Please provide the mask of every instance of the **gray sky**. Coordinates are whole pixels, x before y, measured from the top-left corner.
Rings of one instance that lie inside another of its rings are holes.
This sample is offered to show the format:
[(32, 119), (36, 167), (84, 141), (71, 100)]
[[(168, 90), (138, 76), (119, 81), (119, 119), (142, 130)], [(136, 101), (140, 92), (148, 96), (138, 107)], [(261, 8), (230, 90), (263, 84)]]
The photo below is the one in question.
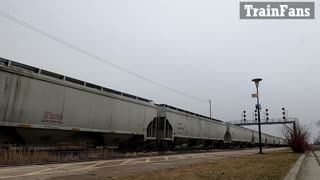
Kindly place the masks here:
[[(251, 79), (257, 77), (263, 78), (260, 88), (261, 102), (262, 106), (269, 109), (271, 117), (281, 117), (281, 108), (285, 106), (291, 116), (298, 117), (302, 123), (312, 127), (313, 137), (318, 129), (312, 123), (320, 119), (318, 114), (320, 98), (320, 70), (319, 32), (320, 28), (318, 12), (320, 1), (315, 1), (316, 20), (239, 20), (239, 1), (185, 0), (111, 0), (105, 1), (65, 0), (30, 0), (26, 1), (10, 0), (0, 0), (0, 10), (33, 25), (42, 30), (80, 47), (120, 66), (185, 93), (204, 99), (213, 99), (213, 116), (224, 121), (240, 120), (242, 110), (253, 111), (255, 102), (250, 95), (256, 91)], [(200, 102), (172, 92), (131, 76), (114, 68), (64, 46), (50, 39), (0, 16), (0, 56), (5, 58), (39, 67), (118, 90), (151, 99), (158, 103), (164, 103), (176, 106), (209, 116), (209, 106), (207, 101)], [(268, 127), (265, 131), (276, 135), (279, 127)]]

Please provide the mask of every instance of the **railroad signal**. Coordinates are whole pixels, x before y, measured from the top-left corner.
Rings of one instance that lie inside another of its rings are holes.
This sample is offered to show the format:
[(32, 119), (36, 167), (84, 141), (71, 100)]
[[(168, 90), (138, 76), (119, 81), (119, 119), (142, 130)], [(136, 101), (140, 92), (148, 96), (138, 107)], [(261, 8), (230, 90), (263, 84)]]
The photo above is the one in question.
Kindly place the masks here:
[(286, 112), (285, 108), (282, 108), (283, 113), (282, 111), (283, 118), (282, 116), (283, 120), (286, 120)]
[(254, 120), (257, 121), (258, 119), (257, 120), (258, 113), (257, 115), (258, 110), (256, 108), (254, 111)]
[(242, 113), (243, 117), (244, 122), (246, 122), (246, 111), (243, 111), (243, 115)]

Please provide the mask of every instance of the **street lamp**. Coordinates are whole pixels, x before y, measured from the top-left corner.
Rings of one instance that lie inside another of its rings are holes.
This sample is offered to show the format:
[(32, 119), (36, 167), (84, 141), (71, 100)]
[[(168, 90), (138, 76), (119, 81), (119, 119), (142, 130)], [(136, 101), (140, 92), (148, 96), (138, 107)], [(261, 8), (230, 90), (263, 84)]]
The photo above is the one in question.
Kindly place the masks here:
[(261, 106), (259, 102), (259, 92), (258, 87), (259, 89), (259, 82), (263, 80), (260, 78), (256, 78), (251, 80), (255, 83), (256, 87), (256, 91), (257, 95), (256, 93), (257, 103), (256, 108), (258, 112), (258, 120), (259, 136), (259, 149), (260, 149), (259, 153), (262, 154), (262, 150), (261, 135), (261, 129), (260, 118), (260, 114)]

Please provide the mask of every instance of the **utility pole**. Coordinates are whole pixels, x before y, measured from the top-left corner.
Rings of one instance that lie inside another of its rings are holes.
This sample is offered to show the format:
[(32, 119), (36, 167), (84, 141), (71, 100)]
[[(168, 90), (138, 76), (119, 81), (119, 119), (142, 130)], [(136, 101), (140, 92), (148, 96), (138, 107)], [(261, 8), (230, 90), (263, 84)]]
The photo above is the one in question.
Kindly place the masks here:
[(210, 100), (208, 100), (209, 102), (210, 115), (210, 118), (212, 118), (211, 103), (213, 102)]

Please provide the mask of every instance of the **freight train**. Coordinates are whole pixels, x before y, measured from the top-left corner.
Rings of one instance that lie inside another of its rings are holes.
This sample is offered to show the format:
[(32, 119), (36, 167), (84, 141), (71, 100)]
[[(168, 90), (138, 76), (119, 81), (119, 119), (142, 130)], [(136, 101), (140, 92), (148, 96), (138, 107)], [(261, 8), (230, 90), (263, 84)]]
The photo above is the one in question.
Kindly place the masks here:
[[(227, 145), (241, 146), (246, 145), (255, 146), (258, 142), (258, 135), (256, 131), (233, 125), (211, 118), (175, 107), (163, 104), (156, 104), (152, 101), (147, 99), (111, 89), (52, 72), (6, 59), (0, 57), (0, 144), (21, 144), (37, 146), (49, 146), (60, 147), (68, 145), (70, 147), (78, 146), (85, 147), (104, 147), (136, 150), (161, 146), (169, 149), (183, 147), (219, 147)], [(284, 139), (266, 134), (262, 134), (263, 144), (268, 145), (280, 146), (285, 144)]]

